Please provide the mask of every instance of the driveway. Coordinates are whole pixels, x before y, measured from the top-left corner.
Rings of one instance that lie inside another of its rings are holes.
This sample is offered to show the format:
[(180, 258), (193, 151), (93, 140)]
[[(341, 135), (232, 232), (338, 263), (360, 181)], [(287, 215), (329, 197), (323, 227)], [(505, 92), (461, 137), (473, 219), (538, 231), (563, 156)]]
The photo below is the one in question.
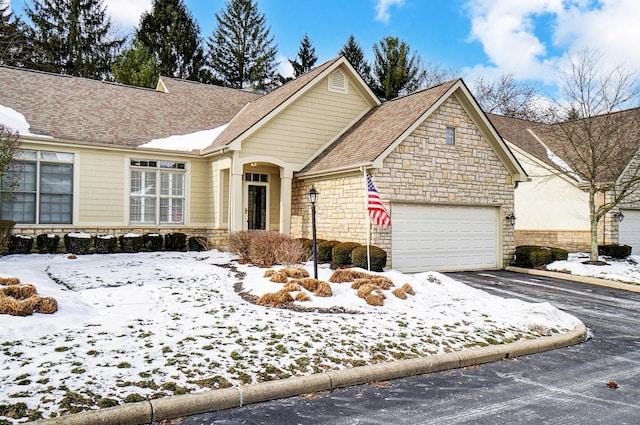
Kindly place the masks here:
[(503, 271), (453, 273), (452, 277), (470, 285), (504, 297), (514, 297), (533, 302), (548, 302), (580, 318), (590, 330), (591, 338), (577, 346), (479, 366), (341, 389), (335, 391), (261, 403), (244, 407), (188, 417), (171, 423), (186, 425), (231, 424), (333, 424), (520, 424), (543, 423), (572, 424), (640, 424), (640, 294), (541, 277), (529, 276)]

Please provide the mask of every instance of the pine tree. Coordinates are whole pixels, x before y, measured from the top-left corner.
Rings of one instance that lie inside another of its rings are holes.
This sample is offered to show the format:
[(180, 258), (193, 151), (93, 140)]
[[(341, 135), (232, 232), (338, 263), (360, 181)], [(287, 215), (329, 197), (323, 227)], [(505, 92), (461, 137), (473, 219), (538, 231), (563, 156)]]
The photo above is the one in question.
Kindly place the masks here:
[(159, 69), (155, 55), (139, 41), (135, 40), (132, 46), (119, 54), (111, 68), (115, 79), (118, 83), (131, 85), (150, 88), (155, 88), (160, 74)]
[(31, 55), (24, 25), (10, 9), (10, 5), (9, 0), (0, 0), (0, 64), (12, 66), (26, 66)]
[[(315, 49), (312, 45), (310, 39), (306, 33), (301, 42), (301, 44), (298, 51), (298, 55), (293, 59), (288, 59), (293, 68), (294, 72), (294, 79), (304, 74), (313, 68), (317, 60), (317, 56), (315, 54)], [(298, 59), (300, 60), (298, 63)]]
[(186, 7), (183, 0), (154, 0), (151, 13), (144, 13), (141, 19), (139, 29), (137, 29), (135, 38), (151, 52), (155, 55), (160, 74), (172, 77), (193, 80), (197, 81), (204, 63), (204, 55), (200, 33), (200, 27)]
[(116, 38), (111, 31), (111, 23), (102, 0), (33, 0), (33, 7), (26, 6), (25, 12), (33, 24), (29, 29), (29, 37), (35, 48), (34, 68), (42, 70), (63, 74), (103, 80), (109, 77), (110, 67), (117, 50), (125, 40)]
[(397, 37), (385, 37), (377, 44), (373, 45), (375, 60), (373, 70), (374, 83), (373, 88), (374, 92), (379, 96), (387, 100), (392, 99), (400, 95), (410, 93), (420, 88), (426, 78), (426, 74), (422, 66), (420, 57), (414, 52), (410, 57), (410, 48), (404, 41), (400, 41)]
[(266, 27), (266, 19), (264, 15), (259, 13), (257, 4), (252, 0), (228, 0), (223, 11), (215, 14), (217, 25), (208, 41), (208, 60), (213, 72), (213, 77), (219, 79), (226, 86), (236, 88), (250, 88), (260, 91), (266, 91), (272, 88), (277, 84), (276, 69), (277, 65), (276, 60), (277, 47), (270, 33), (270, 27)]
[(367, 84), (371, 85), (371, 68), (368, 62), (364, 58), (364, 54), (361, 46), (357, 43), (353, 34), (351, 34), (343, 47), (338, 53), (346, 58)]

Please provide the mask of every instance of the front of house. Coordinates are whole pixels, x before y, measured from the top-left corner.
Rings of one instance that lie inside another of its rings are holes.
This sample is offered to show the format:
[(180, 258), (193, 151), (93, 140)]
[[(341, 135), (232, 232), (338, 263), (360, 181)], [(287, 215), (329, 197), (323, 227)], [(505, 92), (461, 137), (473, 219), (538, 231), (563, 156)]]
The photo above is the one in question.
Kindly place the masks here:
[(0, 202), (1, 218), (17, 221), (14, 233), (33, 235), (82, 231), (93, 234), (160, 233), (180, 232), (208, 237), (214, 246), (223, 246), (229, 232), (246, 229), (276, 230), (297, 237), (311, 237), (310, 209), (305, 194), (313, 185), (320, 193), (317, 208), (318, 238), (365, 243), (367, 236), (364, 173), (369, 172), (392, 216), (392, 226), (387, 229), (372, 228), (372, 243), (388, 251), (390, 266), (405, 271), (500, 268), (508, 264), (514, 249), (514, 230), (505, 217), (513, 212), (514, 186), (527, 175), (459, 79), (382, 104), (343, 57), (339, 56), (265, 96), (162, 77), (155, 91), (88, 80), (0, 67), (0, 107), (22, 114), (22, 119), (31, 126), (21, 131), (22, 150), (14, 170), (22, 179), (13, 197), (4, 196)]

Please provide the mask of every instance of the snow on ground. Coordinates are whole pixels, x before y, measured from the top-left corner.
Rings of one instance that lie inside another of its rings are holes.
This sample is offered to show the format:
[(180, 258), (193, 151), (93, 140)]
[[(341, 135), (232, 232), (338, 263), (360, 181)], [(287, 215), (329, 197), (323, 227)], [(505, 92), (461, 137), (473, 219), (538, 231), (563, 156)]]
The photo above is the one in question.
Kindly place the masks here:
[[(416, 357), (567, 331), (579, 324), (579, 320), (546, 303), (531, 303), (493, 296), (435, 272), (407, 275), (394, 271), (383, 272), (398, 286), (409, 282), (416, 294), (402, 301), (387, 291), (384, 307), (369, 307), (350, 287), (350, 283), (331, 283), (333, 296), (325, 298), (312, 296), (312, 301), (296, 303), (306, 307), (329, 308), (341, 307), (354, 313), (303, 312), (259, 306), (243, 299), (233, 287), (242, 281), (243, 289), (257, 296), (283, 287), (263, 277), (265, 270), (233, 262), (230, 254), (213, 251), (201, 252), (160, 252), (77, 256), (37, 254), (0, 257), (0, 276), (14, 276), (37, 287), (39, 295), (57, 298), (60, 310), (52, 315), (36, 314), (26, 317), (0, 316), (0, 422), (14, 423), (41, 416), (47, 417), (145, 399), (238, 385), (398, 359)], [(318, 278), (327, 281), (333, 271), (321, 264)], [(311, 272), (312, 263), (304, 266)]]
[(640, 255), (631, 255), (624, 259), (613, 259), (609, 257), (599, 257), (599, 260), (606, 263), (606, 265), (598, 265), (584, 264), (582, 263), (589, 260), (589, 253), (570, 253), (568, 259), (564, 261), (556, 261), (546, 266), (547, 270), (554, 271), (563, 272), (576, 275), (593, 277), (633, 284), (640, 285)]

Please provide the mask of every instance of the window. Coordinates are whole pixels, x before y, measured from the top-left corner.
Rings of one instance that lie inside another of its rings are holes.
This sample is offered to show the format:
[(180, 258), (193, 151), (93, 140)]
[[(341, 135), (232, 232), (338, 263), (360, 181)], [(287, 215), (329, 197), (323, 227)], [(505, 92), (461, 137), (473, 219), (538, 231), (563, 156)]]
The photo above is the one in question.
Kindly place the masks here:
[(130, 222), (141, 224), (184, 224), (185, 194), (185, 174), (186, 164), (181, 162), (158, 161), (131, 159), (130, 198)]
[(250, 182), (260, 182), (267, 183), (268, 181), (268, 175), (266, 174), (250, 173), (245, 173), (245, 181)]
[(18, 152), (7, 173), (0, 184), (0, 218), (12, 220), (20, 224), (72, 224), (73, 198), (73, 170), (74, 154), (45, 151), (23, 150)]
[(446, 144), (449, 145), (455, 145), (455, 128), (451, 127), (447, 127), (446, 130)]

